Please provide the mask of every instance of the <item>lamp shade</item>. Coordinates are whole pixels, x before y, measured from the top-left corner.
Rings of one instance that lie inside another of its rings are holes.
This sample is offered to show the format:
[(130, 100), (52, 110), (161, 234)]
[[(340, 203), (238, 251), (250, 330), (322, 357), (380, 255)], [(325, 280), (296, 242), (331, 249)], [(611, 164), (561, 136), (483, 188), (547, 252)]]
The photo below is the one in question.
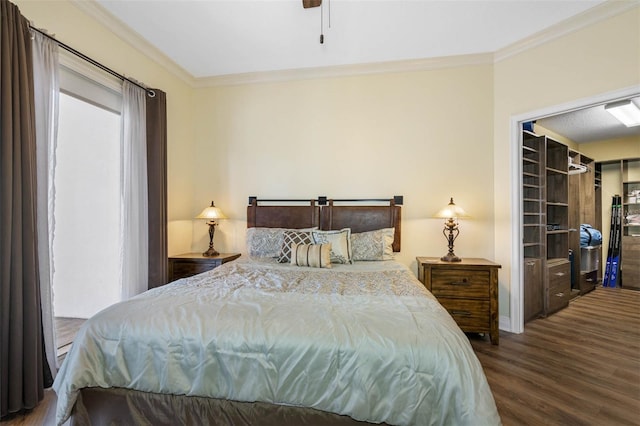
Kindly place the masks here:
[(451, 198), (449, 203), (435, 214), (434, 217), (439, 218), (464, 218), (469, 217), (465, 211), (459, 206), (454, 203), (453, 198)]
[(196, 218), (199, 219), (208, 219), (212, 220), (219, 219), (226, 219), (226, 217), (222, 211), (217, 207), (215, 207), (213, 200), (210, 206), (204, 209)]

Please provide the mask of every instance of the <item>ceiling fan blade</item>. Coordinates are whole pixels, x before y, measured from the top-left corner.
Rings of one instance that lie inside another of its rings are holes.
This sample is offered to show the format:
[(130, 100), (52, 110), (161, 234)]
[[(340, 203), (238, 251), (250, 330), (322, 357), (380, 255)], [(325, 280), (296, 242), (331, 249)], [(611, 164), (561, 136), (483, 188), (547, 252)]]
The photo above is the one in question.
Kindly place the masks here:
[(317, 7), (321, 5), (322, 4), (322, 0), (302, 0), (303, 6), (303, 8), (308, 8)]

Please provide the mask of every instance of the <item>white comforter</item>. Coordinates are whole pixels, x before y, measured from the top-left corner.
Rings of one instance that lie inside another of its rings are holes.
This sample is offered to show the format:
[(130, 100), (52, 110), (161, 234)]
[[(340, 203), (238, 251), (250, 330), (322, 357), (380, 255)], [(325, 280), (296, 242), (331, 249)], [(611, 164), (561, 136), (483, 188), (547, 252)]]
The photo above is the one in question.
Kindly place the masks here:
[(57, 419), (59, 425), (68, 418), (80, 389), (87, 387), (117, 387), (149, 392), (211, 397), (309, 407), (350, 416), (356, 420), (404, 425), (442, 424), (492, 425), (501, 423), (482, 369), (466, 337), (447, 313), (407, 268), (393, 261), (365, 262), (323, 270), (264, 262), (236, 261), (202, 274), (154, 289), (104, 310), (85, 323), (80, 331), (55, 380), (54, 388), (58, 396)]

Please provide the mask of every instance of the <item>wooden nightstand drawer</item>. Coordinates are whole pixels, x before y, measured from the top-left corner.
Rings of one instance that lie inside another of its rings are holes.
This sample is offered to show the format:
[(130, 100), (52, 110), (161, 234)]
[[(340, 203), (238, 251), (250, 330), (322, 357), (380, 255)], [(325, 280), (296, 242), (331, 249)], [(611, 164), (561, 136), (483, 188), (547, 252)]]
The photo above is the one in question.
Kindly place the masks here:
[(237, 253), (222, 253), (216, 256), (210, 257), (206, 257), (199, 253), (189, 253), (169, 257), (168, 273), (170, 282), (183, 278), (188, 277), (211, 270), (223, 264), (234, 260), (241, 256)]
[(431, 291), (437, 298), (444, 297), (489, 298), (489, 285), (490, 275), (488, 271), (484, 271), (457, 269), (433, 269), (431, 276)]
[(463, 331), (486, 332), (490, 331), (490, 301), (441, 298), (437, 299), (451, 315), (459, 326)]
[(184, 260), (177, 260), (173, 262), (172, 274), (175, 279), (192, 276), (200, 273), (208, 271), (212, 269), (217, 266), (217, 263), (194, 263)]

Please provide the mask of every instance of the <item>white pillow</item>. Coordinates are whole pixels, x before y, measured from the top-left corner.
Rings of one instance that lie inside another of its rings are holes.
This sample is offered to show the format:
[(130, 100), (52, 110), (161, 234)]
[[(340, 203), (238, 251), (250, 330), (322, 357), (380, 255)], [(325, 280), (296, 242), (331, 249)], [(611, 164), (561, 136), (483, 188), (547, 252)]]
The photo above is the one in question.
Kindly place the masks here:
[(393, 247), (395, 228), (386, 228), (377, 230), (360, 233), (351, 233), (352, 253), (352, 260), (357, 261), (367, 261), (390, 260), (394, 258)]
[(337, 263), (348, 264), (352, 263), (351, 244), (351, 228), (345, 228), (340, 230), (335, 230), (325, 231), (315, 230), (311, 232), (312, 238), (315, 244), (331, 244), (331, 263)]

